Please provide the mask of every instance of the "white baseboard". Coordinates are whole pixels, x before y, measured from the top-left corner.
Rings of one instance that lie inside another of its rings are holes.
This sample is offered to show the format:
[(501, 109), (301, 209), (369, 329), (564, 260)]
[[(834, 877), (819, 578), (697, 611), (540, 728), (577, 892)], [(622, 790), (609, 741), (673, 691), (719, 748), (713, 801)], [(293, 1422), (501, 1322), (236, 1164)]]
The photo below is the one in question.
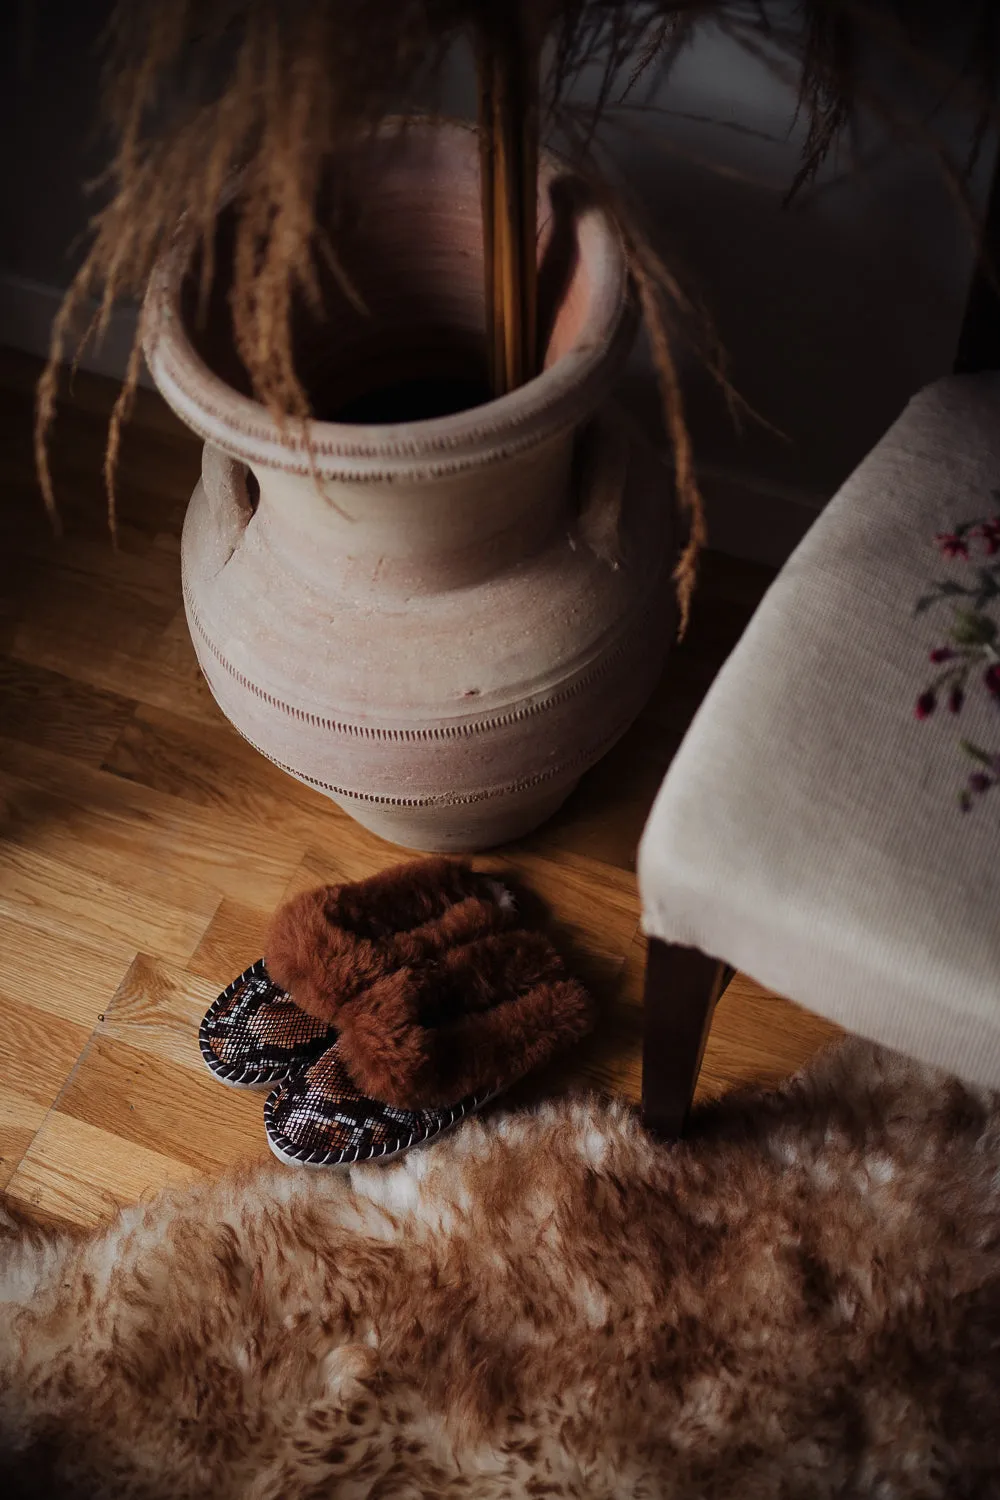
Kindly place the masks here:
[[(62, 300), (63, 290), (5, 271), (0, 271), (0, 343), (43, 358), (48, 356), (52, 324)], [(99, 343), (90, 342), (78, 362), (81, 369), (117, 380), (123, 379), (134, 340), (138, 312), (129, 306), (114, 309), (106, 332)], [(85, 327), (96, 308), (93, 303), (81, 313), (81, 326)], [(140, 383), (152, 389), (152, 382), (143, 364)]]

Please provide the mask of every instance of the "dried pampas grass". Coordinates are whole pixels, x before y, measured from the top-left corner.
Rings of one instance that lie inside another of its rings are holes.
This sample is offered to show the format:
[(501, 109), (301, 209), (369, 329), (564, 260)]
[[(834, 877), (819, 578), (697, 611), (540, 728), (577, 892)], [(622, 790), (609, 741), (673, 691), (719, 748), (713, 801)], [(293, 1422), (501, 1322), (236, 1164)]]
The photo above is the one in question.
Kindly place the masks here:
[[(168, 0), (118, 0), (107, 39), (105, 104), (115, 146), (103, 183), (108, 199), (93, 220), (91, 245), (54, 324), (49, 362), (38, 387), (36, 458), (46, 504), (56, 513), (46, 447), (56, 405), (60, 366), (70, 349), (83, 307), (96, 296), (100, 307), (87, 336), (102, 334), (118, 299), (142, 296), (155, 261), (184, 220), (198, 256), (204, 298), (215, 274), (215, 234), (221, 207), (233, 193), (235, 237), (228, 277), (235, 342), (255, 395), (279, 422), (305, 422), (311, 412), (292, 349), (292, 312), (300, 301), (321, 318), (320, 271), (329, 267), (348, 289), (321, 203), (338, 152), (394, 114), (432, 98), (445, 60), (460, 40), (474, 43), (490, 80), (512, 33), (525, 53), (523, 75), (538, 78), (541, 126), (612, 206), (622, 224), (659, 377), (675, 457), (677, 494), (690, 519), (689, 541), (677, 573), (683, 623), (686, 619), (704, 525), (675, 354), (680, 329), (702, 339), (707, 329), (645, 238), (635, 209), (615, 193), (594, 133), (600, 116), (647, 78), (667, 71), (705, 18), (771, 63), (790, 58), (801, 80), (801, 106), (811, 121), (795, 190), (812, 180), (849, 118), (859, 93), (856, 63), (860, 35), (869, 30), (940, 80), (942, 94), (956, 91), (956, 70), (942, 66), (919, 23), (927, 7), (912, 0), (803, 0), (790, 10), (757, 0)], [(992, 0), (968, 0), (975, 15), (976, 45), (969, 69), (982, 137), (989, 88), (995, 80), (1000, 17)], [(106, 467), (112, 525), (114, 462), (141, 368), (138, 342), (111, 422)], [(528, 355), (511, 354), (502, 385), (531, 374), (531, 329), (518, 335)], [(597, 84), (585, 109), (573, 100), (584, 74)], [(501, 259), (499, 275), (514, 284), (516, 267)], [(530, 140), (523, 153), (522, 173), (534, 171)], [(498, 266), (491, 245), (486, 245), (488, 275)], [(721, 361), (709, 359), (722, 380)]]

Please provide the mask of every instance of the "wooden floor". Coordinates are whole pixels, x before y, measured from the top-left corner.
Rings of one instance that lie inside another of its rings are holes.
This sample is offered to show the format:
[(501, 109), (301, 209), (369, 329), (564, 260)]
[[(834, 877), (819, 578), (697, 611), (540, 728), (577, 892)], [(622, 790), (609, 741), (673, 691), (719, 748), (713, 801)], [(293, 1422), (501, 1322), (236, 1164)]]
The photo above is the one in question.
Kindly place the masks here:
[[(81, 375), (58, 423), (54, 455), (66, 537), (55, 543), (41, 511), (31, 458), (32, 360), (0, 350), (0, 810), (0, 1184), (11, 1203), (47, 1219), (88, 1223), (168, 1181), (184, 1180), (266, 1152), (259, 1097), (223, 1088), (203, 1068), (196, 1043), (196, 1026), (207, 1003), (259, 953), (267, 915), (291, 891), (324, 881), (361, 877), (404, 857), (252, 751), (223, 721), (198, 673), (179, 597), (179, 536), (184, 507), (198, 473), (199, 447), (155, 397), (143, 395), (122, 457), (119, 552), (107, 540), (100, 472), (110, 386)], [(709, 557), (689, 641), (674, 652), (661, 686), (635, 729), (587, 779), (561, 814), (538, 834), (484, 862), (514, 870), (549, 903), (561, 939), (604, 1005), (597, 1035), (571, 1060), (520, 1090), (523, 1099), (583, 1084), (638, 1098), (643, 944), (634, 872), (636, 844), (654, 793), (685, 726), (769, 580), (764, 570)], [(710, 1095), (745, 1080), (777, 1080), (831, 1036), (832, 1028), (738, 976), (720, 1005), (699, 1088)]]

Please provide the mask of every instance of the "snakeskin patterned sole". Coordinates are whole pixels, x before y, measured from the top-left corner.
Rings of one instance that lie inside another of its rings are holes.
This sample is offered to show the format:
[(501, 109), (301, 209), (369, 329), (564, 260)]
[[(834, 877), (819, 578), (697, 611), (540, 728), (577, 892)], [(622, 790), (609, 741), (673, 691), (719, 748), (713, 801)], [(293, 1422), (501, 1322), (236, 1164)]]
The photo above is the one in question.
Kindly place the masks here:
[(199, 1044), (203, 1060), (215, 1078), (228, 1086), (259, 1091), (284, 1082), (330, 1047), (337, 1034), (334, 1029), (302, 1012), (287, 994), (269, 977), (263, 958), (237, 977), (218, 997), (203, 1017), (199, 1031)]
[(369, 1098), (353, 1085), (335, 1043), (318, 1060), (269, 1095), (263, 1111), (268, 1145), (276, 1157), (288, 1166), (330, 1169), (388, 1160), (414, 1147), (430, 1142), (481, 1108), (496, 1094), (473, 1095), (446, 1109), (406, 1111)]

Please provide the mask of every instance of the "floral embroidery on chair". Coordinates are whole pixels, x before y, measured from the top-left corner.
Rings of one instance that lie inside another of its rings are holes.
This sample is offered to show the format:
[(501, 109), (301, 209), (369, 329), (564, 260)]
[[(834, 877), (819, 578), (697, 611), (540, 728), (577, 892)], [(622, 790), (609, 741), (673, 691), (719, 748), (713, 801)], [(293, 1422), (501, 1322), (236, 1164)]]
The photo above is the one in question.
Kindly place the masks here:
[[(933, 714), (943, 699), (950, 713), (960, 715), (970, 683), (987, 692), (1000, 710), (1000, 625), (990, 612), (1000, 598), (1000, 561), (988, 565), (982, 560), (1000, 554), (1000, 514), (959, 524), (953, 531), (937, 533), (935, 543), (944, 558), (959, 559), (974, 566), (974, 578), (964, 585), (952, 579), (935, 581), (931, 592), (919, 599), (914, 612), (919, 614), (945, 600), (952, 604), (953, 622), (947, 633), (947, 643), (936, 646), (929, 652), (930, 663), (941, 668), (917, 698), (914, 715), (923, 721)], [(975, 799), (1000, 784), (1000, 752), (992, 752), (967, 739), (961, 739), (960, 748), (976, 764), (958, 798), (962, 811), (971, 810)], [(1000, 489), (993, 496), (1000, 502)]]

